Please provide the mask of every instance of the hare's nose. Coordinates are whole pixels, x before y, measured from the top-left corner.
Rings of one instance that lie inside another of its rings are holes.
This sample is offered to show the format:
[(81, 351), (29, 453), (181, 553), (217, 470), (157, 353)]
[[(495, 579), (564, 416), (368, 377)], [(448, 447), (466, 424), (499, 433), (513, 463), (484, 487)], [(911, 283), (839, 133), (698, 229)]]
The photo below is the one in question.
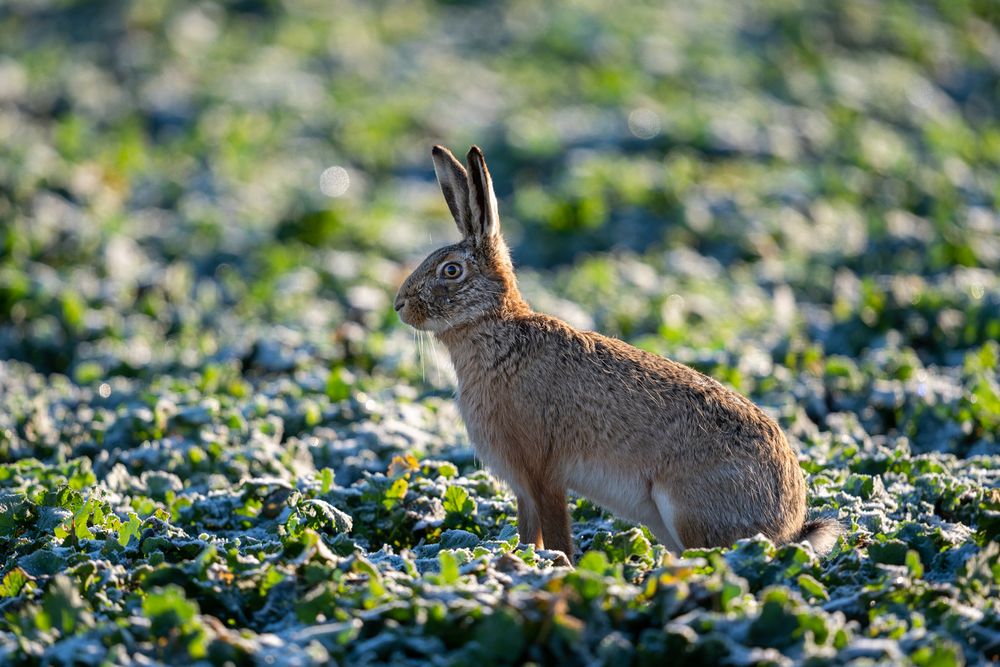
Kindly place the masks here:
[(405, 305), (407, 299), (403, 296), (398, 294), (394, 301), (394, 308), (397, 312), (401, 310)]

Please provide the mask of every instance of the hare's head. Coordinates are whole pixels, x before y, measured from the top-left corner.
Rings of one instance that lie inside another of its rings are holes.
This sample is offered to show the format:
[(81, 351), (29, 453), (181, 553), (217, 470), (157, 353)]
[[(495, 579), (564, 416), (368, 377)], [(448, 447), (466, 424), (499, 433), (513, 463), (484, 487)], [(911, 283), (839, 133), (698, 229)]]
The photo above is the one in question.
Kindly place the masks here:
[(419, 329), (440, 333), (488, 317), (498, 317), (522, 302), (517, 290), (508, 249), (501, 235), (496, 198), (482, 151), (474, 145), (467, 155), (468, 170), (444, 147), (434, 146), (432, 154), (436, 175), (449, 208), (463, 237), (460, 242), (439, 249), (430, 254), (405, 281), (399, 290), (394, 304), (403, 322)]

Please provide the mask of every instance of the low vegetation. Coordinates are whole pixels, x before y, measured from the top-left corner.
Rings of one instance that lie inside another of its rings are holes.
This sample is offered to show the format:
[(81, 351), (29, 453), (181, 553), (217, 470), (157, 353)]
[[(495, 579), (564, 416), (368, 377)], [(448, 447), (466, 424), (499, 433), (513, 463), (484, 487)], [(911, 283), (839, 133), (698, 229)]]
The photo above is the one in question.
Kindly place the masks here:
[[(685, 3), (379, 2), (11, 0), (0, 11), (0, 664), (128, 664), (142, 658), (177, 664), (579, 664), (984, 664), (1000, 657), (1000, 215), (1000, 14), (984, 1)], [(668, 553), (642, 528), (622, 523), (583, 499), (572, 499), (578, 567), (562, 568), (556, 554), (517, 544), (514, 497), (478, 466), (457, 413), (444, 352), (399, 323), (390, 304), (395, 287), (426, 248), (457, 237), (433, 178), (428, 149), (435, 142), (486, 149), (526, 295), (535, 307), (690, 364), (750, 396), (777, 418), (798, 449), (813, 512), (837, 513), (847, 531), (830, 558), (752, 537), (727, 548)]]

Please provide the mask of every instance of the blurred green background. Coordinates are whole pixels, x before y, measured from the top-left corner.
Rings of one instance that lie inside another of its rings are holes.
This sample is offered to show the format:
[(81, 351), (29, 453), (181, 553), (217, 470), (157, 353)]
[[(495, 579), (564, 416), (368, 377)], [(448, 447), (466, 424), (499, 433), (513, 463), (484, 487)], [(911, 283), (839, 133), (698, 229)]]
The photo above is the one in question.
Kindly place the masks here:
[(149, 364), (185, 365), (184, 352), (235, 345), (236, 330), (278, 324), (325, 332), (352, 318), (379, 332), (392, 327), (384, 298), (425, 249), (457, 238), (433, 179), (428, 148), (437, 141), (463, 152), (473, 142), (484, 147), (497, 185), (504, 225), (535, 301), (572, 316), (564, 297), (581, 303), (576, 320), (634, 339), (649, 335), (668, 343), (720, 348), (756, 324), (796, 331), (796, 303), (816, 304), (832, 319), (811, 335), (832, 351), (855, 354), (887, 329), (900, 329), (921, 352), (938, 353), (1000, 336), (995, 272), (1000, 264), (1000, 56), (999, 5), (991, 0), (809, 3), (784, 0), (744, 3), (333, 2), (304, 0), (219, 2), (8, 0), (0, 9), (0, 351), (43, 369), (66, 372), (92, 361), (105, 372), (138, 372)]
[[(994, 0), (564, 2), (0, 0), (0, 664), (115, 661), (215, 662), (469, 664), (532, 660), (544, 664), (660, 664), (679, 656), (693, 664), (799, 661), (948, 665), (995, 660), (1000, 632), (996, 560), (1000, 521), (1000, 213), (1000, 3)], [(585, 500), (572, 499), (576, 546), (592, 553), (576, 572), (553, 570), (551, 554), (516, 545), (514, 498), (479, 469), (454, 405), (444, 352), (400, 323), (390, 303), (397, 286), (428, 250), (459, 238), (433, 176), (429, 149), (439, 142), (462, 154), (475, 142), (486, 150), (523, 291), (535, 307), (683, 361), (746, 393), (776, 417), (801, 456), (812, 510), (836, 513), (847, 528), (836, 553), (821, 563), (802, 548), (743, 541), (733, 550), (697, 551), (681, 562)]]

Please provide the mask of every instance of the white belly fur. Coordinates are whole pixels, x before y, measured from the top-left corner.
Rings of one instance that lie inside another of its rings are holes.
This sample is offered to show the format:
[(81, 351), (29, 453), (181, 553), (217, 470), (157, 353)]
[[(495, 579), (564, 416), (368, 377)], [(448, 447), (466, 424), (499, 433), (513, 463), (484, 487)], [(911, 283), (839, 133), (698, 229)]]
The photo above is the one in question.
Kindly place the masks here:
[(646, 524), (651, 519), (650, 512), (656, 513), (656, 509), (650, 496), (650, 486), (647, 480), (638, 475), (634, 471), (628, 472), (585, 461), (578, 461), (568, 467), (566, 483), (571, 490), (612, 512), (623, 519)]

